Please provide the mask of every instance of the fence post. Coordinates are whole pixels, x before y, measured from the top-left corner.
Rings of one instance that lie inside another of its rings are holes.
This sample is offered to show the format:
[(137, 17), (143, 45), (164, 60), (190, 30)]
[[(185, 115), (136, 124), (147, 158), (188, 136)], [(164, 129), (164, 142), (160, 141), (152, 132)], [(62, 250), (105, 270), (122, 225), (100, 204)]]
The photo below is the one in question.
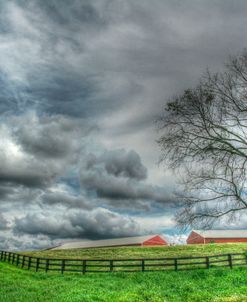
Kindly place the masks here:
[(1, 261), (3, 258), (3, 251), (1, 251)]
[(145, 270), (145, 260), (143, 259), (141, 264), (142, 268), (142, 272), (146, 271)]
[(22, 260), (22, 264), (21, 267), (23, 268), (25, 264), (25, 260), (26, 256), (23, 256)]
[(12, 264), (13, 264), (15, 260), (15, 255), (17, 254), (13, 254), (12, 260)]
[(19, 265), (20, 255), (18, 253), (17, 258), (17, 259), (16, 266), (18, 266)]
[(209, 269), (210, 267), (209, 257), (207, 255), (206, 260), (206, 268)]
[(9, 251), (8, 253), (8, 262), (10, 262), (10, 257), (11, 253)]
[(83, 274), (87, 273), (86, 272), (86, 260), (83, 260)]
[(39, 266), (40, 258), (37, 258), (36, 261), (36, 272), (38, 272)]
[(179, 270), (178, 269), (178, 262), (177, 258), (175, 259), (174, 260), (175, 271)]
[(110, 260), (110, 272), (114, 271), (113, 270), (113, 260)]
[(63, 275), (65, 268), (65, 261), (63, 258), (61, 268), (61, 272)]
[(28, 257), (28, 269), (29, 271), (31, 267), (31, 263), (32, 259), (31, 261), (32, 257)]
[(46, 259), (46, 266), (45, 271), (46, 273), (49, 269), (49, 259)]
[(230, 254), (228, 254), (228, 258), (229, 266), (232, 270), (233, 265), (232, 264), (232, 255)]

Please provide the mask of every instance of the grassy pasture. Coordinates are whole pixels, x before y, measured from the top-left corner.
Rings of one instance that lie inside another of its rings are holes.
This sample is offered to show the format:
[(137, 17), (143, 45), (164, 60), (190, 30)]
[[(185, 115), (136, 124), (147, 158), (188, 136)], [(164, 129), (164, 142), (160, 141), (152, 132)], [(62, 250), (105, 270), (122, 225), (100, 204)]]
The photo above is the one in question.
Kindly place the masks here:
[(37, 273), (21, 269), (6, 263), (0, 263), (0, 302), (90, 302), (183, 302), (247, 302), (247, 269), (245, 268), (201, 270), (194, 271), (142, 273), (127, 273), (85, 274), (87, 275), (73, 274), (45, 273), (41, 272)]
[(247, 243), (228, 243), (226, 244), (217, 244), (195, 245), (166, 246), (152, 247), (126, 247), (104, 248), (80, 249), (63, 250), (59, 250), (35, 251), (31, 251), (23, 252), (24, 254), (38, 257), (59, 258), (103, 259), (144, 258), (154, 258), (179, 257), (202, 256), (206, 256), (218, 254), (237, 253), (247, 253)]
[[(216, 268), (207, 270), (151, 272), (144, 273), (140, 272), (136, 273), (106, 273), (80, 274), (51, 272), (46, 273), (23, 270), (7, 263), (0, 263), (0, 302), (79, 302), (155, 302), (247, 302), (247, 267), (236, 268)], [(34, 256), (56, 258), (112, 259), (117, 258), (151, 258), (193, 256), (201, 256), (230, 253), (247, 253), (247, 244), (211, 244), (206, 245), (155, 247), (132, 247), (54, 251), (31, 251), (23, 253)]]

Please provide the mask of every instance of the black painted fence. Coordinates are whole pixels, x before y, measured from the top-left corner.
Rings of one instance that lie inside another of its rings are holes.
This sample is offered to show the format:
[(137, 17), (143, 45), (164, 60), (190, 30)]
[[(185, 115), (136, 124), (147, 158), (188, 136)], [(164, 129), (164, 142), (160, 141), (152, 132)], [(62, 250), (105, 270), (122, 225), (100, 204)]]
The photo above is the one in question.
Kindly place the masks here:
[(116, 272), (142, 272), (176, 270), (208, 269), (215, 267), (227, 267), (232, 268), (235, 266), (247, 266), (247, 254), (242, 253), (226, 254), (206, 256), (170, 258), (160, 258), (138, 259), (60, 259), (36, 257), (5, 251), (0, 251), (0, 261), (10, 263), (24, 269), (33, 270), (37, 272), (40, 271), (57, 271), (62, 273), (67, 272), (89, 273)]

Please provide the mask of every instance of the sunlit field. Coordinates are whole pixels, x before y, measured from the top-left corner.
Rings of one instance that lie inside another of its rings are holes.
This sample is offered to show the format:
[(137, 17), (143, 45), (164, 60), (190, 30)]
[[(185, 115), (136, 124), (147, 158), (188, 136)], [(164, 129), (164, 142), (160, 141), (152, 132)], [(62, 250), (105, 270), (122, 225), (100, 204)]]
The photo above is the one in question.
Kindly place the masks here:
[(98, 259), (133, 258), (157, 258), (161, 257), (204, 256), (212, 255), (216, 254), (239, 253), (243, 253), (247, 252), (247, 243), (229, 243), (225, 244), (217, 244), (195, 245), (184, 245), (170, 246), (148, 247), (130, 247), (108, 248), (75, 249), (67, 250), (58, 250), (36, 251), (32, 251), (24, 252), (24, 254), (29, 255), (45, 257), (58, 258), (75, 258)]

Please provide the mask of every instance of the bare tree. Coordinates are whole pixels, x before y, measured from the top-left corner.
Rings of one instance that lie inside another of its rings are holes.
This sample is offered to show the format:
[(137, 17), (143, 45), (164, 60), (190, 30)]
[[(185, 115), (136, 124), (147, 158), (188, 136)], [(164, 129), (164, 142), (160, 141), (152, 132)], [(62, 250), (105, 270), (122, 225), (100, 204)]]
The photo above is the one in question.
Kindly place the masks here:
[(207, 72), (196, 88), (186, 90), (182, 95), (175, 98), (167, 104), (166, 109), (158, 121), (158, 127), (161, 134), (158, 142), (162, 151), (161, 161), (165, 163), (180, 174), (182, 181), (184, 194), (179, 195), (184, 205), (177, 215), (178, 223), (184, 226), (188, 225), (195, 226), (201, 225), (205, 227), (211, 226), (215, 221), (224, 216), (228, 219), (233, 219), (239, 211), (247, 211), (247, 183), (246, 179), (247, 159), (247, 52), (238, 56), (230, 58), (224, 72), (213, 74)]

